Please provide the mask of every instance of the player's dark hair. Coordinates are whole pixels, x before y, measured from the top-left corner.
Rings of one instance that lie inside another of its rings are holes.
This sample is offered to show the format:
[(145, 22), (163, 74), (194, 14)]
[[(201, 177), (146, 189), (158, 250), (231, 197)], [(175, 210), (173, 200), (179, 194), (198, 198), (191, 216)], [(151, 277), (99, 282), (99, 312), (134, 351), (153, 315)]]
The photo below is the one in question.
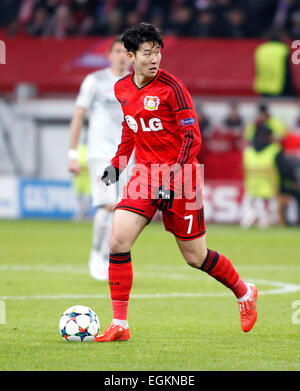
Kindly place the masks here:
[(128, 29), (123, 33), (122, 38), (124, 45), (128, 52), (132, 52), (135, 54), (139, 48), (142, 43), (146, 42), (150, 42), (157, 43), (162, 49), (164, 46), (162, 38), (162, 35), (159, 29), (152, 24), (142, 22), (140, 24)]

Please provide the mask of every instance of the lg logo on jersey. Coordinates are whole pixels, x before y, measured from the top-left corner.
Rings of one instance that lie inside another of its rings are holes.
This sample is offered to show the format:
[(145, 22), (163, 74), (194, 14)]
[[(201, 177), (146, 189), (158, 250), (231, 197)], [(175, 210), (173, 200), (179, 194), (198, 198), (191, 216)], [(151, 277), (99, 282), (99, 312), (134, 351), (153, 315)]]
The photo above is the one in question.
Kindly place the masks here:
[[(146, 132), (153, 131), (158, 131), (164, 129), (161, 120), (158, 118), (151, 118), (148, 122), (148, 124), (146, 124), (143, 118), (140, 118), (140, 123), (142, 130)], [(126, 114), (125, 119), (129, 128), (136, 132), (138, 131), (138, 124), (136, 120), (131, 116)]]

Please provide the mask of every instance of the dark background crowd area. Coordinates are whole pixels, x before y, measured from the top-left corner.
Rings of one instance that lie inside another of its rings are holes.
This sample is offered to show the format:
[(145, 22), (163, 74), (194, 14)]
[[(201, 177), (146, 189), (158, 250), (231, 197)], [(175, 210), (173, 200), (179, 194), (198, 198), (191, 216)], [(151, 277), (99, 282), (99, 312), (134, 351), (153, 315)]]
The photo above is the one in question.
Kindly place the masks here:
[(163, 31), (164, 35), (173, 35), (181, 37), (193, 37), (264, 38), (270, 29), (278, 28), (285, 30), (290, 39), (300, 38), (300, 0), (154, 0), (0, 0), (0, 33), (9, 36), (53, 37), (62, 38), (69, 37), (114, 35), (122, 33), (127, 26), (132, 26), (142, 21), (154, 23)]

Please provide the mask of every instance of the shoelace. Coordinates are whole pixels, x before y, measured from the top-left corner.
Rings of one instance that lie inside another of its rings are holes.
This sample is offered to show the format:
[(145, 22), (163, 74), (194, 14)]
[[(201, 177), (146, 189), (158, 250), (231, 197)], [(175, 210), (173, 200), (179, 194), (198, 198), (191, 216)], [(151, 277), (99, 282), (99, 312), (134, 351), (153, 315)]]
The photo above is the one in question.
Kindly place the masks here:
[(239, 306), (240, 310), (242, 316), (246, 316), (248, 312), (249, 308), (249, 304), (248, 301), (242, 301), (244, 302), (239, 302)]

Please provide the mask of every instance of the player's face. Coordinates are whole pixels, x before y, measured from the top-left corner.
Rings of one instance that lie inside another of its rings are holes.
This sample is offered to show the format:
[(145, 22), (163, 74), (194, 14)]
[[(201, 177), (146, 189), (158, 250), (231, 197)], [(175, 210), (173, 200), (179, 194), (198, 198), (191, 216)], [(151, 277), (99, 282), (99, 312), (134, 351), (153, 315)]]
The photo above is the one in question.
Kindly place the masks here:
[(160, 46), (155, 42), (146, 42), (141, 44), (139, 48), (135, 54), (131, 53), (128, 54), (130, 59), (134, 65), (134, 69), (137, 74), (146, 78), (153, 78), (157, 74), (159, 67), (161, 59), (161, 55)]
[(109, 54), (109, 60), (110, 58), (112, 68), (124, 71), (128, 70), (130, 63), (130, 62), (127, 55), (127, 51), (124, 46), (122, 42), (116, 42), (113, 46)]

